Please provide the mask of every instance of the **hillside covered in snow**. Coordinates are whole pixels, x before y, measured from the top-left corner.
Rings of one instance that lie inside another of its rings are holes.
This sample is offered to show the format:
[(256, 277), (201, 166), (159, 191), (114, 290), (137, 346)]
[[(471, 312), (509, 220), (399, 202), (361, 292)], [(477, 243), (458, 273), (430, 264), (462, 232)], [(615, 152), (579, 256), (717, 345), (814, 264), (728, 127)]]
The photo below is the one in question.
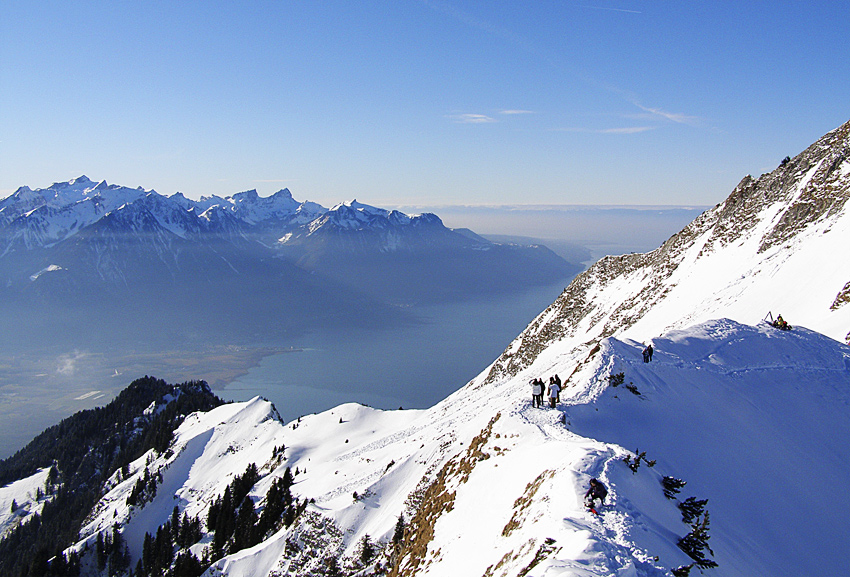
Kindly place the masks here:
[[(383, 411), (352, 403), (285, 423), (271, 404), (259, 398), (192, 414), (175, 425), (174, 435), (110, 474), (74, 542), (57, 545), (45, 570), (68, 563), (83, 576), (105, 574), (305, 577), (309, 575), (382, 576), (680, 576), (704, 571), (707, 575), (751, 577), (833, 576), (845, 573), (850, 497), (844, 489), (850, 474), (850, 367), (847, 248), (850, 232), (850, 122), (765, 176), (745, 179), (728, 198), (651, 253), (604, 259), (580, 275), (481, 375), (429, 410)], [(554, 408), (532, 406), (530, 380), (556, 375), (565, 383)], [(42, 479), (33, 477), (0, 493), (24, 511), (35, 510), (30, 488)], [(609, 490), (604, 505), (594, 514), (582, 499), (592, 477), (601, 480)], [(781, 313), (794, 327), (787, 332), (762, 321), (767, 312)], [(648, 342), (655, 348), (649, 363), (641, 355)], [(32, 463), (35, 476), (52, 463)]]
[[(332, 558), (343, 575), (662, 575), (693, 562), (676, 544), (694, 530), (677, 505), (690, 497), (708, 501), (700, 520), (710, 519), (706, 558), (718, 564), (716, 575), (837, 575), (845, 566), (843, 542), (847, 535), (850, 498), (841, 488), (850, 471), (842, 432), (850, 426), (850, 348), (804, 328), (785, 331), (720, 319), (658, 337), (652, 363), (643, 363), (640, 343), (610, 337), (604, 341), (597, 361), (584, 367), (565, 390), (556, 409), (532, 407), (527, 375), (486, 385), (483, 376), (433, 408), (422, 411), (380, 411), (352, 404), (290, 423), (280, 422), (272, 405), (260, 399), (226, 405), (186, 418), (166, 451), (148, 451), (108, 480), (106, 491), (82, 527), (77, 550), (85, 574), (95, 574), (97, 534), (110, 534), (117, 523), (134, 568), (144, 556), (145, 534), (153, 536), (175, 516), (199, 519), (202, 529), (185, 549), (203, 560), (216, 537), (206, 524), (212, 506), (252, 464), (258, 472), (246, 493), (258, 526), (274, 483), (292, 473), (293, 521), (272, 525), (247, 548), (236, 549), (233, 538), (206, 575), (324, 575)], [(591, 476), (602, 480), (610, 491), (598, 517), (585, 509), (582, 497)], [(687, 482), (673, 500), (664, 497), (664, 477)], [(142, 479), (154, 479), (155, 491), (139, 501), (131, 497)], [(18, 492), (19, 507), (28, 505), (24, 487)], [(364, 539), (373, 546), (372, 556), (363, 556)], [(638, 454), (645, 455), (634, 471), (631, 465)]]

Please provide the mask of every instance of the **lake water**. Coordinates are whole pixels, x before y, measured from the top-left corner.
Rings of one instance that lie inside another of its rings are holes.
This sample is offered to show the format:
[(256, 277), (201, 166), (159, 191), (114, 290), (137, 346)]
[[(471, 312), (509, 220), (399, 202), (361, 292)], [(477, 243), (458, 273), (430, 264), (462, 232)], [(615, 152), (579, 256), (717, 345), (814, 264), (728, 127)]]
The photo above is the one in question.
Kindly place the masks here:
[(258, 347), (233, 345), (209, 347), (201, 350), (181, 348), (143, 353), (131, 350), (49, 349), (20, 352), (0, 351), (0, 458), (5, 458), (21, 448), (45, 428), (78, 411), (107, 404), (135, 379), (150, 374), (172, 383), (201, 379), (208, 381), (216, 394), (227, 400), (246, 400), (258, 394), (272, 401), (286, 421), (304, 414), (322, 411), (346, 402), (358, 402), (381, 408), (423, 408), (431, 406), (465, 384), (499, 356), (514, 337), (562, 291), (568, 280), (507, 296), (489, 297), (477, 301), (411, 309), (422, 322), (378, 330), (317, 331), (305, 337)]
[(562, 292), (569, 278), (551, 285), (530, 289), (520, 294), (504, 295), (468, 302), (418, 308), (413, 311), (423, 320), (420, 324), (376, 331), (317, 332), (288, 344), (298, 350), (266, 357), (256, 366), (216, 393), (228, 400), (246, 400), (258, 394), (273, 402), (283, 418), (288, 421), (303, 415), (322, 411), (347, 402), (357, 402), (379, 408), (428, 408), (464, 385), (494, 361), (520, 332)]

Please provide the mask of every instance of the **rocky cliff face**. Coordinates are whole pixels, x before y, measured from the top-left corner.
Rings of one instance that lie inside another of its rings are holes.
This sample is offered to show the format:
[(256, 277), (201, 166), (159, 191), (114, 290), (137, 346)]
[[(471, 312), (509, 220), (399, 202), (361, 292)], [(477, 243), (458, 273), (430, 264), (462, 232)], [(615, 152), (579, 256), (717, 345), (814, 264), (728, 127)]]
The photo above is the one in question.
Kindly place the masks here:
[[(846, 307), (850, 269), (846, 264), (848, 216), (847, 201), (850, 196), (850, 121), (827, 134), (793, 159), (787, 159), (775, 170), (758, 178), (745, 177), (724, 202), (706, 212), (651, 253), (605, 257), (577, 277), (555, 302), (535, 319), (490, 369), (489, 381), (512, 375), (529, 366), (550, 344), (564, 340), (590, 353), (602, 338), (630, 331), (644, 341), (666, 328), (673, 328), (719, 315), (735, 317), (745, 322), (756, 322), (771, 310), (772, 302), (784, 310), (807, 315), (798, 320), (837, 339), (850, 342), (850, 318)], [(808, 280), (818, 278), (818, 287), (801, 290)]]

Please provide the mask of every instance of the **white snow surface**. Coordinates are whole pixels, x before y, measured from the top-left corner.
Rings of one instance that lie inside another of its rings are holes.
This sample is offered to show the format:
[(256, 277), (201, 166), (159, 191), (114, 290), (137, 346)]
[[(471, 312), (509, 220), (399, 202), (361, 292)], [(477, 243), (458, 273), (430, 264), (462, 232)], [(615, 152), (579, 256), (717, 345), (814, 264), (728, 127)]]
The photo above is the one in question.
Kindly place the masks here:
[[(37, 499), (39, 489), (44, 490), (46, 481), (48, 477), (49, 469), (43, 468), (28, 477), (11, 483), (0, 488), (0, 538), (19, 524), (28, 521), (33, 514), (40, 513), (49, 498)], [(13, 502), (18, 506), (12, 511)]]
[(61, 266), (55, 265), (50, 265), (42, 269), (36, 273), (30, 276), (30, 280), (34, 282), (42, 275), (50, 272), (54, 272), (58, 271), (63, 270)]
[(850, 261), (843, 258), (840, 249), (850, 247), (850, 212), (844, 211), (839, 217), (816, 223), (786, 243), (775, 246), (762, 253), (757, 252), (764, 233), (760, 226), (747, 236), (716, 251), (709, 256), (700, 257), (701, 245), (695, 245), (669, 281), (670, 295), (652, 308), (651, 314), (635, 324), (622, 335), (639, 339), (673, 327), (682, 327), (723, 315), (750, 324), (756, 323), (770, 312), (775, 316), (781, 314), (793, 324), (797, 320), (837, 340), (845, 340), (850, 330), (850, 306), (830, 308), (836, 297), (850, 278)]
[[(401, 513), (410, 522), (417, 492), (436, 480), (445, 484), (435, 498), (453, 498), (453, 506), (432, 518), (433, 535), (421, 560), (401, 562), (419, 575), (513, 575), (530, 567), (527, 576), (592, 575), (669, 575), (666, 570), (691, 561), (675, 544), (688, 531), (674, 502), (663, 497), (660, 477), (668, 474), (689, 481), (679, 498), (708, 499), (716, 576), (839, 575), (846, 569), (844, 542), (850, 529), (850, 495), (844, 489), (850, 470), (845, 434), (850, 428), (850, 347), (802, 327), (789, 332), (719, 319), (655, 338), (656, 354), (649, 365), (641, 362), (641, 343), (607, 338), (596, 361), (579, 369), (556, 409), (531, 407), (529, 379), (533, 371), (485, 385), (483, 375), (430, 410), (382, 411), (351, 403), (283, 425), (269, 403), (257, 398), (191, 416), (180, 428), (170, 456), (150, 457), (149, 469), (163, 472), (156, 499), (141, 510), (128, 510), (125, 501), (148, 456), (132, 464), (133, 476), (110, 489), (83, 533), (91, 540), (118, 519), (136, 560), (143, 536), (167, 520), (173, 507), (204, 518), (210, 502), (253, 461), (263, 476), (250, 493), (260, 510), (270, 483), (288, 467), (300, 469), (292, 492), (300, 498), (316, 499), (300, 522), (252, 548), (228, 556), (209, 569), (208, 575), (307, 575), (289, 566), (286, 540), (298, 541), (316, 519), (332, 520), (341, 537), (312, 552), (318, 564), (326, 555), (352, 560), (364, 534), (386, 544)], [(581, 500), (590, 477), (600, 478), (609, 488), (609, 503), (597, 517), (586, 511)], [(658, 464), (632, 472), (621, 459), (638, 448)], [(641, 395), (607, 385), (606, 376), (621, 371)], [(286, 446), (284, 460), (272, 459), (273, 446)], [(570, 350), (562, 353), (562, 373), (572, 366)], [(448, 462), (464, 465), (440, 474)]]

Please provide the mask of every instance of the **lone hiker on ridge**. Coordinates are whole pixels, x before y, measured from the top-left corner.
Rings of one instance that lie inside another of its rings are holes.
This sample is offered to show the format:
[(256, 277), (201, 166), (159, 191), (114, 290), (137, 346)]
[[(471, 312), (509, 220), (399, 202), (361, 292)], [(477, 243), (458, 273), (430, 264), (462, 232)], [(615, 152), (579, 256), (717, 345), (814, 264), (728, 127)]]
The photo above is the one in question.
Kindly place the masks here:
[(599, 481), (595, 478), (592, 478), (589, 483), (590, 485), (588, 490), (585, 495), (585, 503), (590, 510), (596, 513), (596, 507), (595, 500), (599, 498), (599, 508), (604, 504), (604, 500), (607, 495), (607, 488)]

